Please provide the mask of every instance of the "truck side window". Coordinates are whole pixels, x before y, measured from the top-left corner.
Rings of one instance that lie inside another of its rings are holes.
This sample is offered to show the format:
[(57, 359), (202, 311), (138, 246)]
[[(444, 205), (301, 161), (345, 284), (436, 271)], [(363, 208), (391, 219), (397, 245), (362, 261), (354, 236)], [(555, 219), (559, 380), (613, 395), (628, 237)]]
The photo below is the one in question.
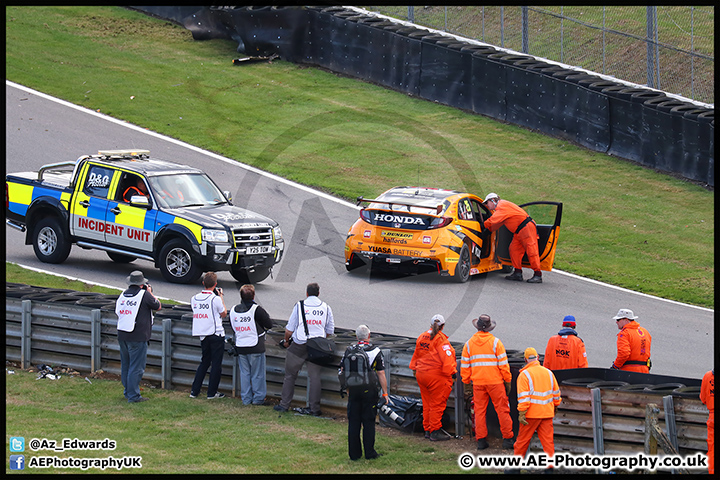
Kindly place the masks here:
[(107, 198), (111, 181), (113, 176), (114, 170), (96, 165), (91, 165), (88, 171), (83, 189), (84, 193), (88, 195), (103, 198)]

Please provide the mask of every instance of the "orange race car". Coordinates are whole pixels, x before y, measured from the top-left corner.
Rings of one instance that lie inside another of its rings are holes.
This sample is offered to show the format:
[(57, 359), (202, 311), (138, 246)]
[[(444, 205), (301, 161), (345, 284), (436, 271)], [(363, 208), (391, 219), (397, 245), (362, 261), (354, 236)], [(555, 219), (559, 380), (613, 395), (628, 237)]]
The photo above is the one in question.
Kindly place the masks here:
[[(375, 199), (358, 198), (358, 204), (367, 202), (368, 206), (360, 210), (360, 217), (348, 231), (345, 246), (345, 263), (348, 271), (365, 265), (408, 273), (436, 272), (443, 276), (449, 276), (458, 282), (465, 282), (473, 275), (511, 267), (508, 248), (513, 234), (504, 227), (492, 233), (482, 225), (491, 214), (477, 195), (450, 190), (421, 187), (394, 187)], [(538, 244), (542, 270), (550, 271), (553, 265), (562, 212), (562, 202), (533, 202), (521, 205), (535, 220), (539, 237)], [(529, 268), (525, 255), (522, 266)]]

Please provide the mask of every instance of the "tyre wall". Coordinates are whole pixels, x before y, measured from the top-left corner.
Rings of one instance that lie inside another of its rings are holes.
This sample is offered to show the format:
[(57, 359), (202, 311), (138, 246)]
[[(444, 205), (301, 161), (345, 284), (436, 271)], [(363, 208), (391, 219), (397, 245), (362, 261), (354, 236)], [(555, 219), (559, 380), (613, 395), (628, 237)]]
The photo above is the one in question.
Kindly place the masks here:
[(136, 7), (141, 11), (181, 24), (191, 31), (195, 39), (227, 38), (238, 42), (238, 50), (252, 56), (278, 55), (289, 62), (314, 65), (381, 85), (408, 94), (518, 125), (589, 148), (714, 187), (714, 109), (703, 108), (694, 103), (670, 98), (661, 92), (608, 81), (583, 71), (544, 62), (533, 57), (509, 53), (487, 46), (372, 16), (341, 7)]

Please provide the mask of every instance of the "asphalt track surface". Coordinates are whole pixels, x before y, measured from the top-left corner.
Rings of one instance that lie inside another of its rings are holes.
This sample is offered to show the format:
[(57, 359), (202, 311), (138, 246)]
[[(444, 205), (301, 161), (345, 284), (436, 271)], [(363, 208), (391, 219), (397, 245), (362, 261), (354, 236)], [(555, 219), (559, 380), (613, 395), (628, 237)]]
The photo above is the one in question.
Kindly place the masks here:
[[(343, 252), (346, 232), (358, 216), (357, 206), (198, 148), (6, 81), (6, 172), (35, 171), (44, 164), (73, 160), (104, 149), (140, 148), (151, 150), (151, 156), (201, 168), (224, 190), (231, 190), (235, 203), (279, 221), (286, 241), (285, 256), (271, 277), (256, 286), (256, 300), (265, 307), (273, 318), (287, 319), (295, 302), (304, 297), (306, 283), (319, 282), (322, 298), (332, 306), (337, 326), (353, 329), (364, 322), (374, 332), (415, 337), (428, 328), (430, 318), (438, 312), (446, 317), (445, 331), (452, 341), (464, 342), (475, 332), (470, 320), (485, 312), (498, 322), (494, 334), (502, 340), (507, 350), (523, 350), (530, 345), (542, 353), (549, 337), (557, 333), (566, 314), (577, 317), (579, 335), (585, 340), (590, 367), (608, 368), (615, 357), (616, 323), (611, 319), (620, 307), (632, 309), (652, 335), (652, 373), (698, 379), (714, 365), (714, 311), (640, 294), (558, 271), (545, 272), (543, 285), (507, 281), (497, 272), (471, 278), (466, 284), (456, 284), (432, 274), (402, 277), (345, 271)], [(73, 247), (68, 259), (59, 266), (38, 262), (30, 245), (24, 245), (24, 234), (6, 226), (6, 260), (51, 273), (124, 289), (126, 277), (135, 269), (141, 269), (159, 296), (188, 303), (200, 286), (168, 284), (151, 262), (139, 260), (127, 265), (113, 263), (104, 252)], [(228, 307), (240, 301), (237, 282), (226, 272), (219, 274), (219, 284), (224, 290)]]

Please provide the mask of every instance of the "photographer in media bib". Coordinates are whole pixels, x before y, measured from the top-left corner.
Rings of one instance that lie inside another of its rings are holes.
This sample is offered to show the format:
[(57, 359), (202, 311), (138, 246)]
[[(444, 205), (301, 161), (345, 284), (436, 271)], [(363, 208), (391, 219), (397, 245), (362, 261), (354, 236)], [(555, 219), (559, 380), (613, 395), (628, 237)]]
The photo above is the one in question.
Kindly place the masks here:
[(121, 379), (124, 390), (123, 394), (130, 404), (149, 400), (140, 394), (140, 382), (145, 370), (148, 346), (152, 331), (153, 313), (161, 308), (161, 302), (152, 294), (152, 287), (148, 284), (141, 271), (133, 271), (127, 278), (128, 288), (117, 298), (115, 311), (118, 317), (117, 332), (121, 361)]
[(197, 369), (191, 389), (190, 397), (195, 398), (199, 395), (205, 375), (210, 367), (210, 375), (207, 392), (207, 399), (221, 398), (226, 396), (217, 391), (222, 373), (222, 362), (224, 351), (225, 331), (221, 320), (227, 316), (227, 312), (224, 302), (222, 289), (217, 287), (217, 275), (213, 272), (206, 272), (203, 276), (202, 281), (204, 288), (201, 292), (192, 297), (191, 304), (193, 312), (192, 336), (200, 336), (202, 355), (201, 362)]
[[(300, 370), (307, 359), (307, 339), (314, 337), (325, 337), (334, 333), (334, 321), (332, 310), (328, 304), (319, 299), (320, 288), (317, 283), (309, 283), (306, 288), (306, 299), (296, 303), (286, 326), (284, 338), (280, 345), (287, 349), (285, 361), (285, 372), (280, 403), (273, 408), (277, 411), (283, 412), (288, 411), (294, 395), (295, 383)], [(311, 362), (307, 362), (308, 384), (308, 399), (309, 407), (298, 409), (300, 413), (320, 416), (321, 382), (321, 366)], [(308, 334), (306, 332), (304, 323), (306, 322)]]
[(265, 332), (273, 327), (273, 322), (265, 309), (254, 301), (255, 295), (255, 289), (253, 285), (247, 284), (240, 288), (241, 303), (236, 305), (231, 309), (229, 314), (231, 326), (234, 332), (235, 351), (237, 355), (241, 386), (241, 398), (243, 404), (265, 405), (265, 397), (267, 392), (266, 375)]

